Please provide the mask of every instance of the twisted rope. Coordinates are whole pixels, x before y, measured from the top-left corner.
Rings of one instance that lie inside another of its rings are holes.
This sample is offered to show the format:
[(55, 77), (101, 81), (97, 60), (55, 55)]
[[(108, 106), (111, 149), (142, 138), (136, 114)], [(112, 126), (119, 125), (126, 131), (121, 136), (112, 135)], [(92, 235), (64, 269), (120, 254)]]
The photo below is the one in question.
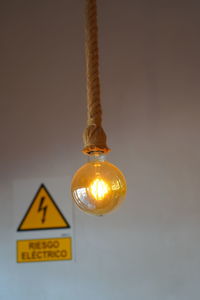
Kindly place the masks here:
[(98, 41), (97, 11), (96, 0), (86, 0), (86, 23), (85, 34), (86, 38), (85, 42), (86, 56), (86, 62), (87, 84), (87, 104), (88, 112), (87, 127), (84, 132), (83, 136), (84, 146), (83, 152), (86, 154), (90, 154), (92, 152), (99, 151), (105, 153), (109, 151), (109, 149), (106, 144), (106, 135), (101, 125), (102, 121), (102, 112), (100, 98), (100, 92), (99, 69)]

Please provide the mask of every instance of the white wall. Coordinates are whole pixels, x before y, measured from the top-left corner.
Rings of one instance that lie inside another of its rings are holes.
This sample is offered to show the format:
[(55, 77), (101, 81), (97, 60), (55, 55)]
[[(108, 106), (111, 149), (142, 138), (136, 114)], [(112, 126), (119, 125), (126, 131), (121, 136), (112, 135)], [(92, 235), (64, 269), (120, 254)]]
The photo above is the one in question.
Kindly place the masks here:
[(76, 210), (75, 222), (77, 262), (54, 263), (16, 264), (14, 254), (16, 228), (12, 221), (14, 203), (12, 188), (14, 180), (71, 175), (86, 160), (80, 151), (82, 146), (81, 135), (86, 122), (84, 46), (83, 25), (84, 1), (54, 0), (27, 1), (1, 0), (0, 5), (0, 37), (1, 41), (0, 62), (0, 135), (1, 139), (0, 156), (0, 300), (15, 300), (35, 299), (42, 300), (63, 299), (88, 300), (199, 300), (200, 270), (200, 197), (199, 176), (200, 164), (199, 119), (200, 35), (199, 1), (164, 1), (152, 0), (99, 1), (99, 10), (102, 98), (104, 113), (104, 127), (107, 132), (109, 146), (113, 149), (109, 159), (121, 168), (126, 175), (128, 186), (127, 199), (117, 212), (101, 218), (90, 217)]

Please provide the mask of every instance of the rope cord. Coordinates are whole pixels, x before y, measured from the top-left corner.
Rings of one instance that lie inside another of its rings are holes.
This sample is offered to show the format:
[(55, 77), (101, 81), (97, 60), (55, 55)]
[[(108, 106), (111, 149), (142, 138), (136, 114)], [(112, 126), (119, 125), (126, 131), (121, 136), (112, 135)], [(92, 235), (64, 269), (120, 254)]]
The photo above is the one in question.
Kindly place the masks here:
[(85, 130), (83, 135), (84, 147), (83, 152), (88, 155), (97, 151), (105, 153), (109, 151), (109, 149), (106, 144), (106, 135), (101, 125), (102, 121), (102, 112), (100, 98), (100, 91), (99, 68), (98, 41), (97, 11), (96, 0), (86, 0), (86, 12), (85, 43), (86, 64), (87, 84), (87, 105), (88, 111), (87, 126)]

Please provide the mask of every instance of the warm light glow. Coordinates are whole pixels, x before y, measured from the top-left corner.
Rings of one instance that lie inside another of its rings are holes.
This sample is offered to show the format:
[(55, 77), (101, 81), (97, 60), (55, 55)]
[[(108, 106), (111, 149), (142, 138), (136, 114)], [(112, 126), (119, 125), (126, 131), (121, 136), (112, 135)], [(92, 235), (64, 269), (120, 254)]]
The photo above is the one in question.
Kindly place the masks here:
[(99, 178), (95, 179), (91, 184), (89, 188), (90, 190), (90, 191), (96, 200), (103, 200), (103, 199), (109, 192), (109, 187), (107, 183), (102, 179), (97, 179)]
[(110, 212), (120, 205), (120, 203), (124, 200), (126, 193), (126, 182), (124, 177), (121, 171), (117, 167), (110, 163), (105, 160), (105, 156), (99, 153), (95, 153), (89, 156), (89, 161), (80, 168), (75, 174), (72, 180), (71, 190), (73, 198), (78, 207), (85, 212), (95, 215), (102, 215), (106, 214)]

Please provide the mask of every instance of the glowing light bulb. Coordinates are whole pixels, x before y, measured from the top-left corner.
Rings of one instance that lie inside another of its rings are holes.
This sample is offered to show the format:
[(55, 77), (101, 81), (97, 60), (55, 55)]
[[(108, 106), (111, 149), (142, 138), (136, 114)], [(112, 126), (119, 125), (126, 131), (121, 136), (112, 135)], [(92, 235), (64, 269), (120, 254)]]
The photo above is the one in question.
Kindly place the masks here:
[(96, 215), (102, 215), (110, 212), (114, 209), (121, 203), (124, 198), (126, 194), (126, 182), (124, 177), (121, 171), (117, 167), (110, 163), (105, 160), (105, 156), (96, 152), (94, 154), (89, 156), (89, 161), (80, 168), (75, 174), (72, 180), (71, 190), (73, 198), (78, 207), (85, 212)]

